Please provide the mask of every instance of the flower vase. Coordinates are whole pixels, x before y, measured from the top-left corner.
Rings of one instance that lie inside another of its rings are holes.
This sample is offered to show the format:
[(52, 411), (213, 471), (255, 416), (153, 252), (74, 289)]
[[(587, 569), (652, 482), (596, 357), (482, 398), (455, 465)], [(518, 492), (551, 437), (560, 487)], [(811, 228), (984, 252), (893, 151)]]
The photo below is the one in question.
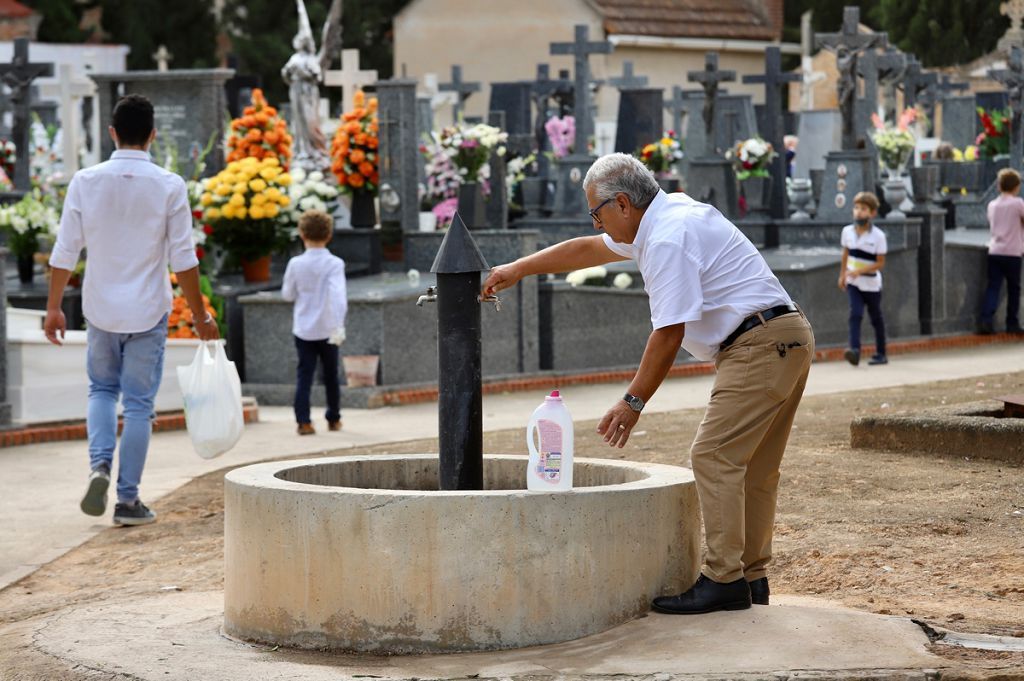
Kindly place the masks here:
[(887, 220), (905, 220), (907, 216), (899, 207), (907, 197), (907, 187), (902, 179), (897, 177), (886, 180), (883, 184), (883, 192), (886, 202), (890, 205), (890, 210), (886, 216)]
[(32, 284), (34, 279), (34, 253), (27, 254), (17, 254), (16, 258), (18, 275), (20, 283), (27, 286)]
[(374, 198), (370, 192), (358, 191), (352, 194), (351, 216), (350, 221), (353, 228), (373, 228), (377, 222)]
[(681, 182), (679, 177), (669, 172), (670, 173), (659, 173), (656, 175), (656, 179), (661, 189), (667, 193), (672, 193), (679, 192), (681, 188)]
[(259, 258), (253, 259), (242, 258), (241, 263), (245, 282), (250, 283), (258, 283), (270, 281), (271, 263), (271, 256), (267, 255)]
[(927, 164), (916, 168), (912, 168), (910, 172), (913, 195), (914, 202), (919, 206), (925, 207), (929, 205), (934, 195), (938, 188), (939, 166), (932, 164)]
[(458, 212), (468, 229), (486, 229), (488, 226), (486, 218), (486, 207), (480, 186), (475, 182), (466, 182), (459, 187), (458, 200)]
[(810, 220), (810, 215), (808, 209), (813, 199), (813, 191), (812, 180), (802, 178), (792, 179), (788, 192), (789, 200), (795, 210), (789, 218), (793, 220)]
[(772, 180), (771, 176), (752, 176), (741, 181), (740, 183), (747, 207), (749, 217), (766, 217), (770, 206)]

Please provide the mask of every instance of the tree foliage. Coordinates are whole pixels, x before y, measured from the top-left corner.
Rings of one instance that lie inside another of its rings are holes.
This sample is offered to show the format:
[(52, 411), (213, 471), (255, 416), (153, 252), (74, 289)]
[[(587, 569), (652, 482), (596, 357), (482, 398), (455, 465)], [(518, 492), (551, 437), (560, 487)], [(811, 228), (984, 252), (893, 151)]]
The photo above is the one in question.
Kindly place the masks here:
[(947, 66), (967, 63), (995, 50), (997, 43), (1009, 26), (1008, 18), (1000, 15), (1000, 0), (921, 0), (917, 2), (906, 2), (902, 0), (881, 0), (877, 13), (879, 23), (889, 31), (890, 41), (902, 50), (916, 55), (923, 65), (930, 67)]

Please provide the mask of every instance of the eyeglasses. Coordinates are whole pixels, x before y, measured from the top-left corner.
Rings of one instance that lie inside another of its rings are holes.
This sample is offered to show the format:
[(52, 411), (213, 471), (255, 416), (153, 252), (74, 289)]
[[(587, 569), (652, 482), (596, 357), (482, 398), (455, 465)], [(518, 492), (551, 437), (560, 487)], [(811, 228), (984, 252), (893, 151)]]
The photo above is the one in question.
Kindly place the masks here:
[(615, 200), (614, 195), (613, 197), (606, 199), (593, 209), (588, 211), (590, 216), (595, 224), (599, 225), (603, 224), (598, 214), (601, 209), (606, 205), (611, 202)]

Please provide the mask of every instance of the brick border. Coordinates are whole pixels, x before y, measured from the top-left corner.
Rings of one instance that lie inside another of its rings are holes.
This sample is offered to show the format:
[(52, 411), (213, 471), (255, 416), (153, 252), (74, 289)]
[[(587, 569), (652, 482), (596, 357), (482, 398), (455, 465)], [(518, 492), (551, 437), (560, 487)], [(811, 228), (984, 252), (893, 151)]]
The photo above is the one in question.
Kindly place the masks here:
[[(0, 448), (4, 448), (43, 443), (88, 439), (85, 421), (74, 421), (31, 425), (0, 430)], [(153, 421), (153, 432), (181, 431), (186, 428), (184, 411), (159, 413)], [(243, 404), (243, 416), (246, 424), (259, 422), (258, 406), (254, 403)], [(119, 418), (118, 430), (119, 434), (123, 428), (123, 419)]]
[[(484, 394), (490, 394), (547, 389), (553, 386), (587, 385), (628, 381), (633, 378), (636, 368), (609, 371), (557, 374), (485, 381), (482, 388)], [(895, 355), (1002, 344), (1017, 343), (1024, 341), (1024, 337), (1006, 333), (988, 335), (970, 334), (890, 342), (887, 351), (889, 355)], [(369, 407), (408, 405), (438, 400), (438, 390), (437, 385), (413, 388), (385, 390), (370, 397)], [(671, 367), (668, 378), (679, 378), (710, 375), (715, 372), (714, 362), (691, 362)], [(816, 350), (814, 362), (844, 361), (845, 347), (830, 347)], [(862, 352), (874, 352), (874, 345), (864, 345)]]

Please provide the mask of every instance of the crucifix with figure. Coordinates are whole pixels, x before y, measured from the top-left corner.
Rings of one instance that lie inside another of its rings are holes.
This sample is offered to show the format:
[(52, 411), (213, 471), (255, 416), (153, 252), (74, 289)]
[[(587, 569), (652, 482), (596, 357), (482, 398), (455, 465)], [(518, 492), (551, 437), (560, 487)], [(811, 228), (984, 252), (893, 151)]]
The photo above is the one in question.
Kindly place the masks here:
[(589, 41), (589, 27), (585, 25), (575, 25), (575, 42), (550, 43), (550, 55), (572, 55), (574, 59), (574, 92), (575, 134), (574, 155), (587, 157), (589, 138), (593, 131), (590, 110), (591, 100), (589, 58), (591, 54), (609, 54), (612, 50), (612, 44), (606, 41)]
[(15, 41), (13, 61), (8, 64), (0, 64), (0, 81), (11, 90), (10, 98), (13, 110), (12, 136), (17, 149), (15, 167), (15, 175), (12, 179), (16, 190), (27, 191), (31, 189), (30, 166), (29, 161), (31, 154), (27, 153), (31, 148), (30, 137), (30, 90), (32, 82), (37, 78), (53, 76), (53, 63), (30, 63), (29, 58), (29, 39), (19, 37)]
[(715, 155), (717, 151), (715, 129), (716, 125), (715, 116), (715, 111), (717, 107), (718, 85), (723, 82), (731, 82), (736, 80), (736, 72), (732, 70), (718, 70), (718, 52), (708, 52), (705, 56), (705, 70), (688, 72), (687, 76), (688, 82), (699, 82), (704, 90), (703, 118), (705, 129), (705, 155)]
[(324, 75), (324, 85), (330, 87), (340, 87), (342, 91), (342, 111), (348, 111), (354, 109), (354, 94), (365, 86), (374, 84), (378, 79), (377, 70), (360, 70), (360, 57), (358, 49), (344, 49), (341, 53), (341, 70), (328, 70)]
[(779, 47), (772, 46), (765, 48), (765, 73), (758, 75), (744, 75), (741, 81), (746, 84), (755, 83), (763, 84), (765, 89), (765, 129), (760, 131), (766, 140), (772, 144), (778, 154), (771, 164), (771, 174), (773, 179), (771, 203), (770, 207), (772, 216), (781, 219), (786, 218), (785, 156), (783, 148), (783, 124), (782, 89), (787, 83), (801, 81), (801, 75), (794, 73), (790, 73), (782, 71), (781, 51)]
[(815, 43), (820, 48), (825, 48), (835, 52), (839, 71), (838, 90), (838, 101), (842, 119), (842, 149), (855, 149), (866, 133), (855, 129), (855, 106), (857, 89), (858, 59), (867, 50), (888, 47), (888, 33), (860, 32), (859, 25), (859, 8), (847, 6), (844, 10), (842, 29), (839, 33), (815, 34)]
[(481, 82), (465, 82), (462, 77), (462, 67), (454, 64), (451, 68), (451, 82), (443, 83), (439, 86), (439, 90), (445, 92), (452, 92), (457, 94), (457, 99), (453, 106), (453, 122), (458, 123), (462, 117), (464, 103), (472, 94), (481, 90)]

